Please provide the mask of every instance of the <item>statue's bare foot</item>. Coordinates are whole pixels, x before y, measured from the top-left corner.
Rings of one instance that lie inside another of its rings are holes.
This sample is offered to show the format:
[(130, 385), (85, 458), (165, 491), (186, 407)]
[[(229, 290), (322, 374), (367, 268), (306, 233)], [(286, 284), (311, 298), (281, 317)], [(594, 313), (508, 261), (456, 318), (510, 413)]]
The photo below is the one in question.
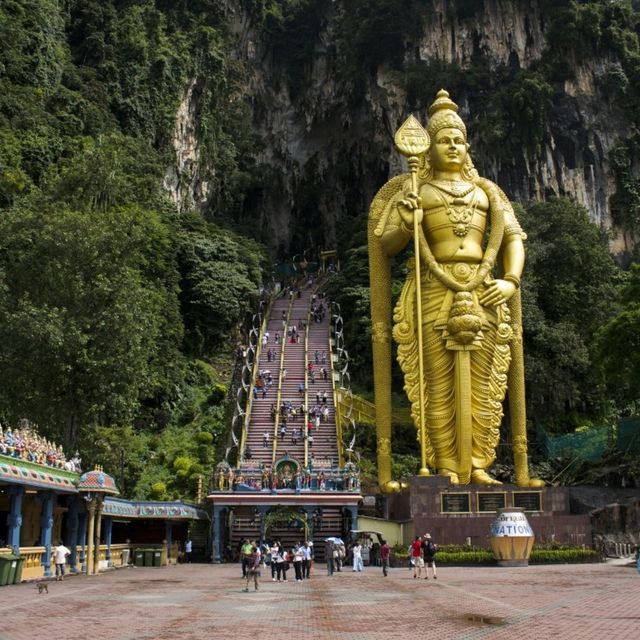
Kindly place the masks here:
[(481, 469), (474, 469), (471, 473), (471, 484), (494, 485), (498, 485), (502, 484), (502, 483), (489, 475), (485, 470)]
[(452, 471), (448, 469), (443, 468), (439, 470), (438, 475), (448, 477), (450, 478), (452, 484), (459, 484), (459, 477), (457, 473)]
[(530, 478), (529, 481), (528, 486), (531, 488), (540, 488), (545, 486), (545, 482), (542, 480), (538, 478)]

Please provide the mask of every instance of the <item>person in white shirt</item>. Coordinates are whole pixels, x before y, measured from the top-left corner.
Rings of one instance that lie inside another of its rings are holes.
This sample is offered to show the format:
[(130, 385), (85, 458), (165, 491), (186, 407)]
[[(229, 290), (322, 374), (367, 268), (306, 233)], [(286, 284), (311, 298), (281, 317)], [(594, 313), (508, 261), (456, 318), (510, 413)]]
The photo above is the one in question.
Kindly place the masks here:
[(55, 569), (56, 581), (62, 581), (64, 577), (65, 571), (66, 558), (72, 552), (64, 545), (60, 539), (58, 546), (54, 550), (55, 565)]
[(352, 548), (353, 560), (353, 572), (357, 571), (359, 572), (363, 571), (362, 551), (362, 547), (360, 543), (356, 543)]

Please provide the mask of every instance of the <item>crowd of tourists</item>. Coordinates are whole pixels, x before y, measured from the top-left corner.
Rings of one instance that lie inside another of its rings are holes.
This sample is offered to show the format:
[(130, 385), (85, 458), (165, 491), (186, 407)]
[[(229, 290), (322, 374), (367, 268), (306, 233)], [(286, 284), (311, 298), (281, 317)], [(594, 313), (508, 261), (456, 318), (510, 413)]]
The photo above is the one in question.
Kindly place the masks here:
[[(260, 587), (258, 577), (264, 573), (265, 578), (270, 572), (271, 580), (275, 582), (286, 582), (293, 579), (297, 582), (310, 579), (314, 562), (314, 551), (313, 542), (296, 543), (293, 547), (287, 548), (278, 541), (262, 544), (246, 539), (240, 547), (240, 558), (243, 578), (247, 580), (245, 591), (248, 591), (249, 584), (253, 579), (256, 590)], [(333, 537), (325, 541), (324, 553), (326, 563), (327, 575), (331, 576), (351, 566), (351, 572), (364, 572), (363, 555), (368, 555), (370, 566), (381, 567), (383, 576), (387, 577), (390, 564), (391, 548), (385, 539), (375, 542), (369, 539), (355, 541), (347, 547), (341, 539)], [(429, 533), (416, 538), (409, 548), (410, 566), (413, 570), (415, 578), (422, 577), (422, 569), (425, 568), (425, 579), (428, 579), (428, 568), (432, 570), (433, 578), (437, 580), (435, 560), (437, 549)], [(289, 573), (293, 568), (294, 578)]]
[(26, 423), (19, 428), (12, 429), (8, 426), (5, 430), (0, 425), (0, 453), (17, 459), (75, 472), (81, 472), (81, 460), (78, 453), (69, 461), (66, 457), (61, 446), (57, 445), (38, 435), (31, 424)]
[(288, 582), (292, 566), (296, 582), (310, 579), (314, 556), (313, 542), (296, 543), (293, 547), (287, 548), (278, 541), (268, 544), (261, 545), (254, 541), (244, 540), (240, 550), (242, 573), (246, 581), (246, 585), (244, 591), (248, 591), (250, 582), (253, 581), (255, 590), (259, 589), (259, 578), (262, 572), (270, 568), (272, 582)]

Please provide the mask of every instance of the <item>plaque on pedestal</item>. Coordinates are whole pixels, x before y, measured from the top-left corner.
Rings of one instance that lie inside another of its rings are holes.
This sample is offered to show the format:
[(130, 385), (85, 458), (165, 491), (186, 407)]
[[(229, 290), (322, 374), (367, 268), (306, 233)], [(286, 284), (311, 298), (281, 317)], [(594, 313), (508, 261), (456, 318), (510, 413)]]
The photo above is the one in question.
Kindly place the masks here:
[(527, 491), (517, 492), (513, 491), (513, 506), (521, 508), (525, 511), (542, 511), (542, 493), (539, 491)]
[(500, 509), (504, 509), (506, 506), (506, 492), (477, 492), (477, 508), (478, 512), (496, 512)]
[(470, 513), (470, 494), (465, 492), (466, 493), (441, 493), (441, 512), (444, 513), (454, 514), (459, 513)]

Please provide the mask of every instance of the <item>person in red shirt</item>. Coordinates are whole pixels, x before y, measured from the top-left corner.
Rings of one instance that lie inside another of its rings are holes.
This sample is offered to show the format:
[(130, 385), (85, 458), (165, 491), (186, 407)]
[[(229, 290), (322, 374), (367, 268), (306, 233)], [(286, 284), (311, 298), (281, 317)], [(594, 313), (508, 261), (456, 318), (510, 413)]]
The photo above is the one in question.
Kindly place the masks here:
[(424, 561), (422, 553), (422, 538), (419, 536), (415, 538), (415, 539), (411, 546), (411, 559), (413, 566), (413, 575), (414, 579), (422, 577), (422, 569), (424, 566)]
[(388, 574), (390, 554), (391, 549), (386, 540), (382, 540), (382, 544), (380, 548), (380, 556), (382, 563), (383, 575), (386, 577)]

